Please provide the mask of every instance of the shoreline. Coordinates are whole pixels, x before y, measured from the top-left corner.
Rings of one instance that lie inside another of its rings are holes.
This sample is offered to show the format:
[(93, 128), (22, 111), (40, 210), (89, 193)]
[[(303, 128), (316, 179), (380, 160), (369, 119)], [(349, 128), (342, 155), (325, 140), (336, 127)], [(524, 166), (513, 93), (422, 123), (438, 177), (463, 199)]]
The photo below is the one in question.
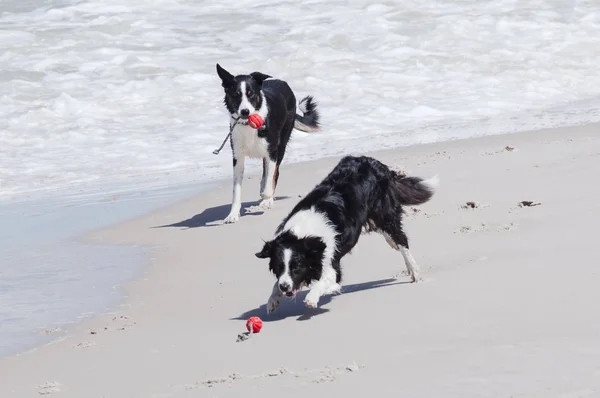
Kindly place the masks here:
[[(165, 196), (164, 189), (147, 192), (132, 192), (128, 195), (87, 197), (80, 200), (57, 198), (51, 200), (8, 203), (0, 206), (0, 214), (5, 222), (5, 228), (0, 231), (0, 251), (6, 260), (0, 270), (3, 276), (3, 290), (0, 294), (0, 298), (5, 304), (4, 310), (0, 310), (0, 316), (3, 320), (0, 332), (0, 359), (25, 353), (64, 338), (64, 331), (86, 320), (112, 310), (121, 303), (123, 284), (137, 280), (141, 274), (149, 256), (146, 248), (105, 244), (89, 245), (82, 241), (81, 237), (92, 231), (120, 224), (133, 216), (143, 215), (181, 199), (210, 189), (210, 185), (196, 187), (192, 190), (188, 187), (168, 188), (169, 196)], [(11, 311), (8, 307), (17, 307), (19, 311)]]
[[(199, 380), (235, 373), (254, 375), (282, 366), (295, 369), (307, 367), (320, 377), (333, 377), (331, 382), (319, 385), (308, 384), (308, 389), (320, 392), (352, 386), (357, 380), (381, 380), (366, 369), (380, 369), (377, 361), (390, 364), (384, 352), (378, 358), (351, 343), (357, 339), (373, 340), (372, 334), (363, 330), (347, 330), (357, 312), (370, 319), (397, 328), (393, 321), (364, 313), (372, 307), (355, 296), (364, 296), (374, 301), (379, 294), (387, 298), (392, 290), (402, 298), (404, 312), (408, 300), (416, 300), (428, 308), (440, 324), (448, 321), (421, 291), (436, 295), (434, 288), (448, 291), (440, 280), (462, 283), (455, 275), (470, 277), (464, 270), (480, 263), (490, 272), (494, 272), (490, 264), (502, 255), (494, 245), (519, 246), (512, 236), (531, 230), (544, 221), (533, 216), (553, 205), (552, 197), (536, 183), (521, 180), (520, 173), (511, 175), (521, 192), (502, 191), (489, 181), (489, 175), (476, 176), (475, 165), (464, 159), (481, 162), (481, 172), (488, 171), (497, 177), (515, 170), (544, 179), (550, 178), (543, 167), (535, 167), (535, 163), (568, 168), (568, 164), (555, 162), (565, 156), (586, 160), (578, 153), (595, 147), (586, 148), (585, 142), (596, 145), (598, 124), (484, 136), (382, 150), (369, 154), (411, 174), (424, 177), (438, 173), (441, 182), (438, 194), (416, 214), (407, 217), (407, 233), (414, 243), (414, 254), (420, 264), (437, 264), (423, 267), (424, 284), (404, 285), (389, 279), (400, 262), (377, 236), (362, 237), (353, 254), (345, 258), (346, 290), (341, 296), (326, 299), (308, 319), (303, 319), (305, 310), (299, 297), (296, 303), (286, 303), (281, 314), (271, 318), (262, 312), (272, 281), (264, 263), (253, 259), (254, 248), (271, 235), (276, 225), (296, 201), (330, 171), (340, 155), (284, 166), (276, 195), (275, 207), (261, 215), (243, 214), (238, 223), (210, 228), (213, 222), (221, 222), (230, 207), (230, 180), (215, 183), (210, 190), (131, 218), (121, 223), (90, 232), (80, 237), (81, 242), (96, 244), (150, 246), (150, 257), (138, 279), (120, 286), (123, 300), (115, 310), (74, 325), (63, 339), (0, 360), (0, 372), (15, 376), (0, 392), (34, 396), (41, 391), (58, 389), (62, 396), (77, 396), (85, 391), (112, 396), (145, 396), (162, 390), (166, 396), (187, 396), (205, 387)], [(331, 328), (354, 337), (341, 339), (353, 350), (345, 355), (335, 343), (313, 358), (297, 351), (294, 359), (278, 357), (273, 345), (284, 344), (292, 329), (312, 337)], [(122, 378), (109, 368), (109, 357), (119, 353), (129, 362), (148, 361), (169, 375), (146, 382), (148, 371)], [(87, 390), (90, 376), (81, 374), (82, 381), (74, 380), (74, 363), (88, 357), (95, 371), (105, 370), (120, 381), (114, 385), (92, 383), (98, 390)], [(243, 319), (250, 315), (262, 316), (268, 337), (260, 335), (242, 345), (235, 345), (235, 334), (244, 331)], [(260, 378), (244, 377), (237, 383), (226, 379), (227, 388), (216, 387), (223, 396), (234, 396), (242, 385), (274, 392), (278, 381), (270, 383)], [(242, 192), (244, 205), (253, 204), (258, 196), (258, 175), (247, 175)], [(370, 249), (376, 249), (384, 265), (380, 267), (356, 267), (371, 257)], [(34, 356), (43, 363), (60, 359), (64, 370), (48, 369), (32, 363)], [(541, 200), (539, 209), (517, 209), (518, 200)], [(259, 349), (265, 356), (255, 364), (237, 361)], [(458, 209), (467, 200), (482, 201), (483, 206), (471, 212)], [(399, 334), (414, 337), (416, 324), (401, 324)], [(193, 346), (195, 353), (211, 358), (209, 365), (189, 358), (188, 353)], [(457, 268), (444, 263), (439, 251), (463, 264)], [(154, 361), (188, 364), (168, 371)], [(478, 283), (488, 283), (482, 271), (471, 270)], [(410, 357), (416, 346), (400, 344), (400, 350)], [(468, 253), (459, 238), (475, 240)], [(413, 310), (407, 309), (422, 324), (432, 324)], [(358, 361), (352, 377), (345, 369), (353, 360)], [(432, 349), (423, 341), (416, 344), (431, 355)], [(476, 329), (497, 337), (475, 320)], [(31, 375), (17, 372), (25, 366), (33, 366)], [(520, 292), (522, 283), (504, 279)], [(454, 230), (460, 224), (468, 224), (469, 230), (462, 232)], [(477, 217), (487, 216), (486, 225), (477, 225)], [(60, 386), (38, 387), (55, 379)], [(382, 340), (387, 342), (392, 335), (384, 330)], [(481, 316), (483, 308), (472, 308), (472, 313)], [(336, 368), (329, 373), (318, 370), (328, 366)], [(496, 184), (507, 185), (511, 180), (496, 180)], [(484, 294), (483, 288), (463, 287)], [(308, 374), (297, 370), (303, 383)], [(218, 362), (216, 355), (223, 355), (227, 363)], [(285, 383), (296, 383), (281, 373)], [(340, 303), (345, 300), (353, 303), (348, 308)], [(307, 321), (290, 323), (292, 317)], [(521, 245), (516, 253), (528, 252)], [(384, 309), (390, 305), (383, 301), (379, 306)], [(187, 390), (185, 380), (195, 386)], [(461, 329), (455, 344), (466, 331)], [(255, 304), (258, 308), (239, 311)], [(233, 240), (235, 251), (227, 244)], [(549, 155), (542, 154), (540, 148), (546, 149)], [(452, 227), (443, 226), (444, 218)], [(167, 384), (180, 386), (170, 390)], [(400, 289), (386, 287), (400, 284)], [(335, 326), (327, 319), (337, 319)], [(564, 145), (563, 152), (555, 145)]]
[[(49, 198), (57, 207), (84, 206), (92, 206), (107, 201), (116, 201), (124, 199), (128, 201), (146, 201), (153, 198), (170, 196), (173, 191), (179, 199), (166, 199), (149, 210), (133, 216), (123, 216), (120, 221), (97, 227), (89, 227), (86, 232), (72, 236), (75, 244), (89, 247), (104, 246), (114, 247), (125, 246), (133, 249), (139, 245), (133, 241), (125, 243), (121, 240), (110, 239), (111, 231), (117, 230), (124, 224), (145, 218), (156, 212), (207, 196), (216, 195), (223, 197), (219, 191), (228, 189), (231, 181), (225, 178), (197, 184), (187, 183), (170, 187), (157, 187), (148, 190), (130, 191), (117, 191), (113, 193), (72, 194), (64, 196), (58, 195)], [(513, 132), (464, 138), (451, 139), (437, 142), (411, 144), (406, 146), (369, 152), (368, 155), (375, 157), (403, 150), (424, 150), (457, 145), (463, 142), (503, 141), (511, 136), (524, 134), (539, 135), (557, 130), (586, 128), (600, 126), (600, 122), (582, 125)], [(135, 278), (115, 287), (119, 292), (119, 299), (103, 311), (66, 323), (72, 329), (80, 329), (83, 324), (93, 322), (96, 318), (109, 314), (118, 313), (122, 307), (127, 307), (130, 290), (144, 277), (157, 249), (160, 244), (146, 244), (144, 253)], [(253, 191), (253, 184), (258, 176), (257, 169), (244, 174), (243, 204), (240, 222), (245, 218), (244, 210), (250, 203), (257, 204), (260, 199), (253, 200), (248, 197), (248, 184)], [(0, 356), (0, 360), (29, 353), (45, 346), (54, 344), (70, 337), (69, 335), (64, 335), (10, 355)], [(340, 156), (333, 155), (314, 160), (300, 161), (285, 166), (299, 169), (303, 165), (321, 161), (331, 163), (331, 168)], [(23, 201), (24, 206), (39, 207), (39, 203), (44, 197)], [(230, 203), (225, 200), (220, 208), (224, 218), (228, 213)], [(17, 206), (22, 203), (7, 202), (4, 206)], [(217, 217), (209, 222), (223, 221)], [(257, 163), (254, 159), (248, 163)]]
[[(532, 131), (577, 128), (582, 126), (600, 124), (599, 117), (595, 117), (596, 108), (586, 100), (558, 104), (540, 109), (531, 109), (503, 115), (490, 116), (468, 121), (442, 121), (423, 126), (409, 128), (377, 135), (382, 141), (374, 147), (368, 143), (366, 152), (373, 153), (416, 146), (507, 135), (528, 133)], [(216, 157), (225, 155), (227, 159), (215, 164), (209, 164), (209, 168), (219, 168), (225, 171), (203, 177), (190, 170), (173, 170), (164, 174), (136, 175), (128, 176), (118, 183), (102, 180), (99, 184), (87, 182), (83, 183), (84, 189), (74, 189), (75, 185), (23, 193), (19, 192), (8, 198), (0, 198), (0, 206), (16, 203), (32, 203), (48, 200), (61, 202), (66, 201), (76, 203), (106, 199), (117, 196), (130, 196), (140, 192), (149, 192), (171, 190), (193, 190), (195, 186), (219, 184), (230, 179), (229, 160), (227, 150)], [(320, 155), (313, 151), (302, 155), (293, 153), (296, 148), (301, 152), (306, 144), (316, 140), (326, 143), (328, 138), (324, 131), (317, 136), (296, 131), (296, 136), (291, 142), (286, 158), (289, 166), (338, 156), (343, 150), (325, 152)], [(346, 141), (347, 148), (356, 148), (366, 144), (361, 136)], [(261, 173), (260, 164), (250, 164), (245, 173)], [(572, 117), (557, 124), (555, 119), (567, 113)], [(222, 139), (221, 135), (216, 135), (213, 146), (218, 147)], [(177, 178), (178, 174), (188, 175), (188, 178)], [(531, 113), (536, 113), (535, 120), (528, 117)], [(139, 187), (135, 189), (126, 188), (133, 185)], [(470, 133), (463, 137), (465, 130)], [(157, 184), (151, 181), (162, 181)]]

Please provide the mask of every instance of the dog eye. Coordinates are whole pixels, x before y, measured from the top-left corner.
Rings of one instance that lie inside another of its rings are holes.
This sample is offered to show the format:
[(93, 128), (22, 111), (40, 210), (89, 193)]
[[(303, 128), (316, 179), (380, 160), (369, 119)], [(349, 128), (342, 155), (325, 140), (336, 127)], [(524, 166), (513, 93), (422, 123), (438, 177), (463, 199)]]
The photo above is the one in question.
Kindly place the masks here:
[(248, 90), (247, 92), (247, 96), (252, 96), (253, 92), (252, 94), (252, 91)]

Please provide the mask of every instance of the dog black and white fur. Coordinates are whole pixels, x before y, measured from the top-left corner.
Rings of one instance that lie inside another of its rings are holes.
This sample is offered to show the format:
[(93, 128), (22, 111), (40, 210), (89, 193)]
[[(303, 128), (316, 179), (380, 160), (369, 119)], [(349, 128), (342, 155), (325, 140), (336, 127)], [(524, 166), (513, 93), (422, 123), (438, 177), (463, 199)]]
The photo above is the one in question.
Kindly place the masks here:
[[(239, 220), (241, 207), (241, 191), (243, 179), (245, 158), (261, 158), (263, 162), (263, 171), (260, 186), (260, 195), (262, 200), (259, 206), (263, 209), (271, 208), (280, 173), (279, 168), (284, 156), (293, 128), (308, 132), (319, 131), (319, 116), (312, 96), (305, 96), (298, 105), (303, 115), (296, 114), (296, 97), (287, 83), (260, 72), (254, 72), (247, 75), (233, 75), (217, 64), (216, 68), (225, 92), (224, 103), (230, 114), (230, 128), (235, 124), (230, 139), (233, 156), (233, 196), (230, 214), (225, 218), (224, 223), (234, 223)], [(248, 117), (256, 112), (265, 121), (263, 127), (257, 130), (248, 125)]]
[(290, 213), (277, 228), (273, 239), (264, 243), (262, 250), (255, 255), (262, 259), (269, 258), (269, 269), (277, 278), (267, 305), (268, 312), (275, 311), (283, 295), (291, 297), (304, 286), (309, 286), (310, 290), (304, 301), (308, 307), (316, 308), (321, 296), (339, 292), (342, 273), (339, 261), (354, 248), (362, 233), (377, 232), (383, 235), (390, 246), (401, 253), (413, 283), (419, 280), (419, 268), (409, 249), (408, 239), (402, 227), (403, 206), (424, 204), (432, 197), (438, 182), (437, 176), (426, 180), (416, 177), (410, 177), (395, 171), (376, 159), (365, 156), (345, 156), (337, 165), (315, 188), (299, 201)]

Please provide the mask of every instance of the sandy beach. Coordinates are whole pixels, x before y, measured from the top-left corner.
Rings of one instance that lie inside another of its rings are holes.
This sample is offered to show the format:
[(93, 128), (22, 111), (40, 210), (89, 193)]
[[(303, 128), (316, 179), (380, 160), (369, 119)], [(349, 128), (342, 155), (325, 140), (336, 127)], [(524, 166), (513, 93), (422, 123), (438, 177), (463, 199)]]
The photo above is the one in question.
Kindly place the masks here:
[[(352, 254), (343, 259), (344, 279), (341, 295), (323, 297), (317, 310), (303, 306), (304, 291), (294, 300), (285, 300), (274, 314), (267, 315), (265, 306), (274, 280), (266, 262), (253, 256), (296, 202), (330, 171), (340, 157), (282, 166), (275, 207), (265, 213), (251, 212), (258, 199), (259, 175), (251, 175), (244, 181), (243, 200), (249, 211), (234, 225), (220, 225), (231, 204), (231, 181), (224, 181), (219, 188), (110, 228), (81, 237), (84, 242), (151, 246), (153, 255), (142, 279), (124, 287), (127, 299), (118, 310), (70, 328), (66, 338), (26, 353), (0, 360), (0, 397), (21, 398), (44, 396), (69, 397), (317, 397), (373, 394), (388, 397), (600, 397), (600, 320), (597, 315), (600, 301), (600, 247), (596, 239), (599, 187), (594, 181), (600, 173), (600, 125), (587, 125), (408, 147), (370, 154), (376, 158), (413, 176), (440, 176), (439, 189), (429, 204), (407, 209), (406, 230), (424, 281), (409, 284), (402, 257), (377, 234), (363, 236)], [(248, 316), (260, 316), (265, 324), (261, 332), (242, 342), (236, 342)], [(533, 206), (518, 206), (521, 201), (530, 201)]]

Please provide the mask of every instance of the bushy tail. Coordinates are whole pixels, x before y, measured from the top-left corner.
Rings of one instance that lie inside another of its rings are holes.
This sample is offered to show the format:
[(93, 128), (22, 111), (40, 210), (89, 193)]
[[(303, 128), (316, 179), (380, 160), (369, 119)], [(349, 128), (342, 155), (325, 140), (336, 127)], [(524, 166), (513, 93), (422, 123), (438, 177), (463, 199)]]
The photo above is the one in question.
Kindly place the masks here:
[(303, 112), (303, 116), (296, 114), (294, 126), (297, 129), (306, 132), (316, 132), (320, 130), (319, 121), (319, 114), (316, 108), (316, 104), (312, 96), (307, 96), (301, 100), (299, 104), (299, 109)]
[(437, 175), (426, 180), (418, 177), (411, 177), (399, 174), (395, 180), (395, 188), (394, 190), (400, 203), (407, 205), (417, 205), (425, 203), (432, 197), (435, 192), (435, 190), (439, 183), (439, 179)]

